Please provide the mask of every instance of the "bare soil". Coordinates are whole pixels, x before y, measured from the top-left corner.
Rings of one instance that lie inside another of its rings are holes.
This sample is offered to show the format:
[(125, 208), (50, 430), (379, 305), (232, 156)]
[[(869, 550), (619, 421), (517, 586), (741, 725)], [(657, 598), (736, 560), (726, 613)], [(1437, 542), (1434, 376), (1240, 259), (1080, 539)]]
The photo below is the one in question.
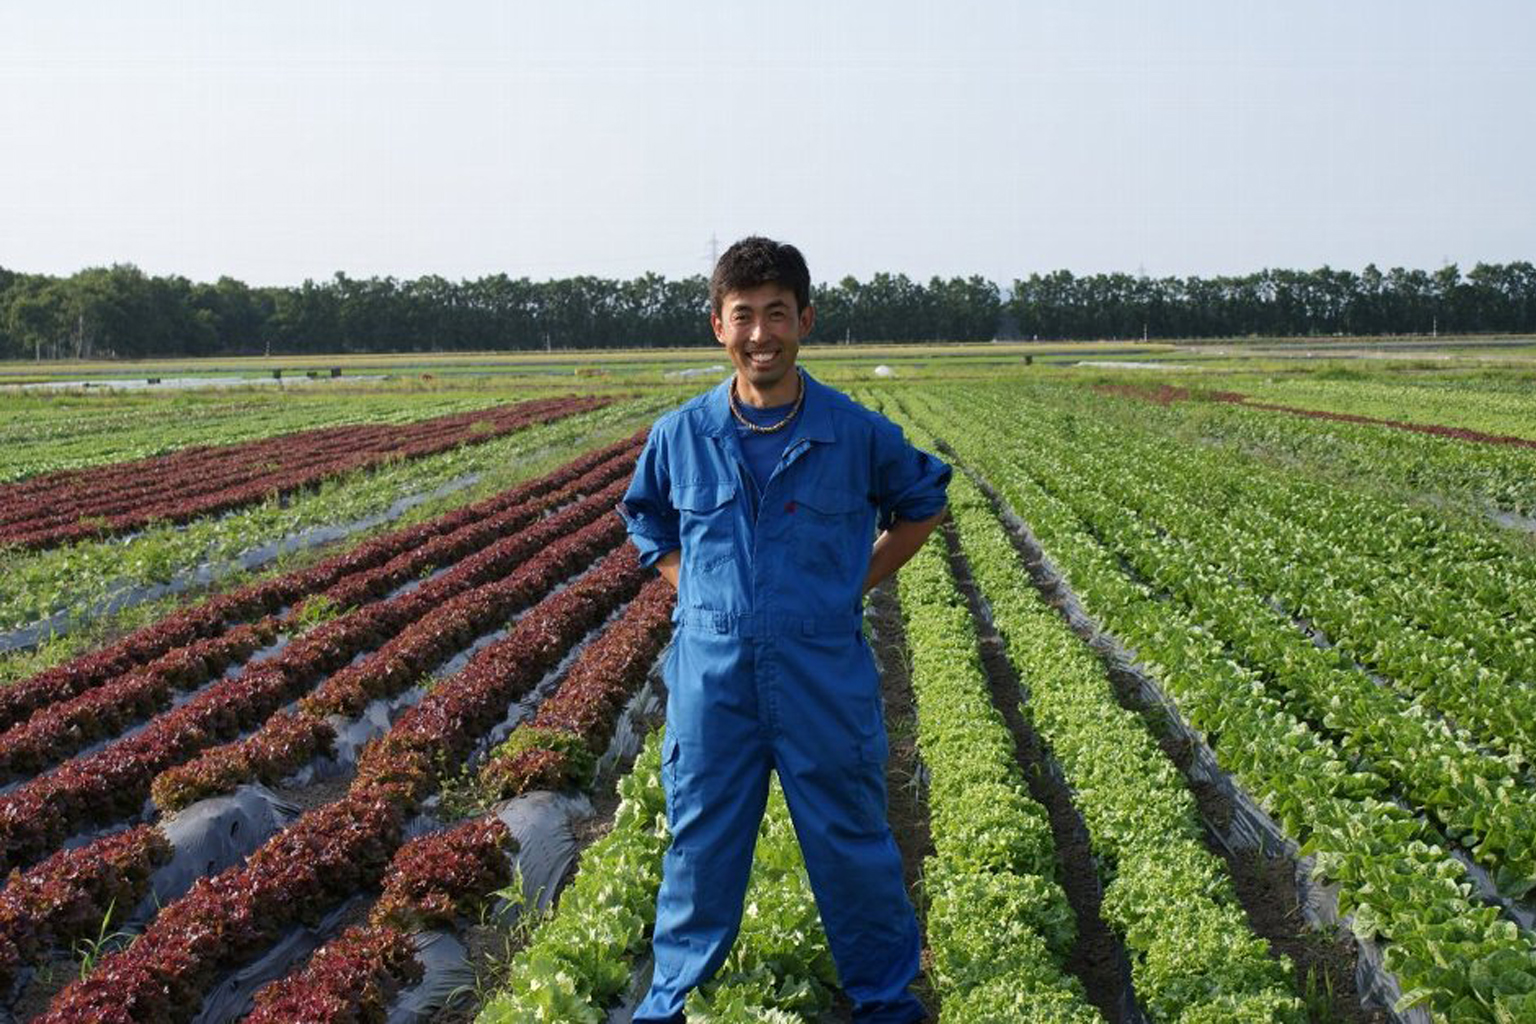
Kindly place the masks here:
[[(917, 747), (917, 714), (911, 682), (910, 660), (893, 580), (889, 578), (871, 592), (869, 604), (875, 654), (881, 670), (881, 682), (890, 755), (887, 764), (888, 819), (901, 854), (907, 889), (922, 927), (926, 923), (927, 899), (921, 883), (924, 860), (934, 852), (929, 823), (926, 782)], [(928, 981), (927, 970), (932, 955), (925, 941), (922, 957), (924, 972), (911, 988), (936, 1020), (939, 1002)]]

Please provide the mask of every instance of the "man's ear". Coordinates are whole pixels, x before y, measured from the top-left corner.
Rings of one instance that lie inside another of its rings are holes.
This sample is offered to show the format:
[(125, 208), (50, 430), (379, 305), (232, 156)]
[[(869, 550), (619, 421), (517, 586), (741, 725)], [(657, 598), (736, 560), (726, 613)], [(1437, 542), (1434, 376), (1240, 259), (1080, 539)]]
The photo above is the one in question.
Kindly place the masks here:
[(815, 308), (813, 304), (808, 304), (800, 313), (799, 318), (800, 322), (799, 327), (799, 332), (802, 339), (809, 334), (814, 324), (815, 316)]
[(724, 346), (725, 342), (723, 321), (717, 311), (711, 309), (709, 316), (710, 324), (715, 335), (717, 342)]

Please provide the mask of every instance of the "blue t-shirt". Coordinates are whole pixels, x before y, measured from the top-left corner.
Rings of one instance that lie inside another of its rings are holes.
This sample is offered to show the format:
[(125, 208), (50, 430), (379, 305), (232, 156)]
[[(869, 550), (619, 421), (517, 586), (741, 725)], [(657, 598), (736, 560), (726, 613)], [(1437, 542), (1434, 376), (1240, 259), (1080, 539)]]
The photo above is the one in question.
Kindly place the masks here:
[[(795, 431), (793, 422), (776, 431), (765, 433), (751, 430), (739, 421), (734, 421), (743, 456), (755, 485), (752, 495), (751, 507), (755, 510), (766, 488), (766, 484)], [(770, 426), (782, 420), (794, 406), (793, 402), (781, 406), (759, 409), (739, 401), (736, 406), (749, 421), (760, 426)]]

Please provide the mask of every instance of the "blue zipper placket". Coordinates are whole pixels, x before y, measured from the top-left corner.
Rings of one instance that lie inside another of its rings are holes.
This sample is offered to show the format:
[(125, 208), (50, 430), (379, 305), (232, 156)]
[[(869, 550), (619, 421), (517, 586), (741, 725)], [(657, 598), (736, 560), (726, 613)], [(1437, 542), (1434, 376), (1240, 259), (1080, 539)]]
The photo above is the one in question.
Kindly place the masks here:
[[(795, 512), (790, 501), (776, 515), (776, 486), (785, 472), (818, 442), (798, 435), (785, 447), (760, 495), (756, 495), (756, 487), (745, 461), (734, 425), (714, 438), (724, 447), (726, 460), (734, 466), (744, 493), (757, 497), (756, 503), (745, 502), (751, 533), (752, 623), (742, 638), (750, 646), (761, 734), (770, 743), (781, 728), (780, 697), (782, 692), (780, 667), (773, 655), (773, 631), (767, 626), (775, 610), (771, 598), (782, 559), (760, 558), (760, 545), (764, 538), (765, 509), (771, 538), (785, 552), (790, 541), (787, 517)], [(804, 421), (803, 417), (792, 427), (798, 433)]]

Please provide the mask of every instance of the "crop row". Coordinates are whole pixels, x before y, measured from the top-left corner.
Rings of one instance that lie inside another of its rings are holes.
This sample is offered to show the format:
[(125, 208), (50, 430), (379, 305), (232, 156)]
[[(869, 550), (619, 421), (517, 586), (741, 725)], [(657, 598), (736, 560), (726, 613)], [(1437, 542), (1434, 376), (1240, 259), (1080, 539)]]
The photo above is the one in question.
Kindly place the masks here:
[(372, 910), (367, 923), (353, 926), (320, 948), (302, 970), (268, 985), (258, 992), (247, 1024), (381, 1020), (398, 990), (419, 980), (422, 972), (410, 936), (427, 928), (449, 925), (482, 907), (513, 879), (508, 856), (516, 846), (502, 821), (493, 817), (466, 822), (444, 832), (421, 837), (401, 846), (386, 872), (383, 894)]
[[(1177, 489), (1149, 479), (1132, 488), (1105, 471), (1088, 476), (1038, 431), (1030, 469), (1145, 579), (1170, 593), (1248, 664), (1262, 673), (1269, 687), (1321, 732), (1340, 737), (1401, 789), (1403, 796), (1441, 821), (1450, 835), (1467, 843), (1512, 896), (1521, 897), (1536, 884), (1536, 800), (1521, 770), (1521, 758), (1485, 753), (1433, 711), (1436, 706), (1467, 710), (1496, 706), (1529, 716), (1536, 708), (1512, 681), (1489, 678), (1481, 693), (1470, 693), (1467, 673), (1439, 673), (1423, 707), (1410, 704), (1333, 651), (1322, 649), (1271, 602), (1302, 601), (1306, 610), (1331, 609), (1323, 618), (1330, 631), (1355, 629), (1340, 610), (1347, 608), (1363, 628), (1380, 628), (1372, 643), (1384, 647), (1399, 646), (1423, 659), (1414, 635), (1395, 628), (1370, 604), (1305, 566), (1292, 566), (1235, 527), (1213, 522), (1208, 501), (1191, 502)], [(1107, 456), (1093, 463), (1106, 469), (1114, 465)], [(1242, 516), (1251, 531), (1256, 516)]]
[(14, 872), (0, 893), (0, 993), (10, 991), (18, 965), (39, 961), (50, 950), (98, 932), (110, 908), (131, 907), (145, 894), (153, 871), (171, 858), (171, 846), (165, 836), (155, 827), (143, 824), (82, 848), (60, 851), (26, 872)]
[[(448, 606), (468, 623), (477, 599), (449, 603), (462, 594), (501, 580), (507, 593), (482, 598), (493, 605), (531, 584), (520, 576), (513, 585), (504, 579), (511, 570), (542, 550), (555, 565), (570, 557), (557, 540), (602, 516), (598, 539), (577, 534), (566, 539), (580, 543), (617, 543), (621, 526), (616, 516), (605, 516), (622, 493), (622, 480), (525, 530), (500, 540), (415, 589), (353, 611), (310, 630), (272, 658), (207, 687), (179, 707), (152, 720), (146, 728), (95, 753), (72, 760), (0, 798), (0, 831), (5, 867), (20, 866), (51, 850), (87, 821), (108, 822), (139, 813), (155, 775), (185, 762), (202, 750), (260, 724), (284, 704), (304, 694), (315, 681), (346, 666), (359, 654), (382, 646), (415, 621)], [(395, 685), (414, 679), (417, 669), (411, 660), (375, 656), (346, 678), (364, 687), (368, 677)], [(542, 584), (552, 586), (559, 574)]]
[(1052, 1022), (1091, 1022), (1103, 1019), (1086, 1001), (1079, 984), (1063, 967), (1076, 933), (1076, 919), (1056, 879), (1056, 854), (1045, 809), (1029, 797), (1016, 764), (1013, 738), (991, 701), (980, 661), (975, 626), (949, 575), (940, 538), (934, 538), (901, 570), (898, 583), (918, 716), (918, 746), (929, 773), (930, 828), (936, 852), (923, 867), (928, 898), (927, 943), (933, 954), (933, 978), (942, 1002), (942, 1020), (1007, 1019)]
[(466, 755), (481, 735), (500, 719), (508, 702), (529, 691), (574, 643), (638, 590), (643, 575), (632, 549), (620, 547), (567, 588), (545, 599), (518, 620), (506, 637), (478, 651), (462, 671), (440, 682), (365, 753), (348, 793), (339, 801), (307, 813), (253, 854), (244, 864), (199, 880), (187, 894), (166, 906), (131, 947), (104, 958), (89, 979), (63, 989), (40, 1022), (153, 1022), (190, 1020), (218, 974), (243, 962), (297, 922), (311, 920), (345, 896), (378, 884), (400, 843), (404, 817), (440, 784), (442, 774)]
[(1137, 715), (1120, 707), (1101, 662), (1035, 593), (1015, 550), (970, 480), (960, 475), (950, 484), (950, 507), (963, 550), (1026, 693), (1020, 708), (1059, 763), (1109, 878), (1102, 907), (1105, 920), (1122, 936), (1131, 959), (1132, 979), (1138, 998), (1152, 1021), (1300, 1021), (1302, 1009), (1293, 994), (1288, 962), (1271, 959), (1266, 942), (1253, 935), (1222, 862), (1203, 847), (1194, 802), (1171, 761), (1161, 751)]
[(535, 789), (556, 790), (568, 787), (590, 787), (599, 758), (610, 742), (619, 715), (627, 701), (646, 678), (672, 631), (670, 614), (675, 602), (675, 590), (659, 577), (646, 584), (619, 622), (610, 627), (587, 649), (556, 692), (545, 700), (531, 723), (522, 726), (485, 761), (478, 776), (485, 790), (506, 798)]
[[(1490, 695), (1487, 703), (1496, 709), (1536, 675), (1536, 563), (1482, 534), (1466, 530), (1441, 515), (1260, 470), (1253, 463), (1196, 447), (1170, 447), (1124, 429), (1098, 423), (1074, 423), (1066, 435), (1053, 416), (1040, 419), (1041, 440), (1061, 458), (1094, 464), (1097, 482), (1130, 507), (1198, 491), (1207, 512), (1231, 510), (1231, 515), (1204, 515), (1192, 524), (1204, 528), (1201, 542), (1221, 551), (1233, 542), (1264, 553), (1262, 588), (1286, 588), (1285, 601), (1298, 608), (1310, 598), (1328, 603), (1305, 609), (1359, 658), (1407, 681), (1453, 677), (1458, 689), (1471, 686)], [(1513, 731), (1504, 737), (1531, 747), (1528, 711), (1502, 716)]]
[[(569, 519), (558, 513), (523, 538), (528, 560), (509, 574), (451, 597), (399, 631), (370, 656), (330, 675), (315, 692), (301, 698), (294, 714), (272, 716), (248, 738), (208, 749), (186, 764), (163, 771), (153, 782), (150, 794), (161, 811), (170, 811), (257, 779), (274, 781), (297, 769), (322, 750), (331, 736), (326, 716), (356, 717), (375, 698), (391, 696), (419, 683), (429, 671), (550, 591), (559, 581), (586, 566), (623, 538), (610, 516), (600, 514), (615, 503), (625, 483), (620, 481), (591, 499), (592, 508), (575, 507)], [(600, 516), (583, 527), (578, 524), (595, 510)]]
[(90, 743), (119, 734), (133, 722), (145, 720), (169, 705), (173, 692), (189, 690), (245, 660), (277, 639), (281, 621), (278, 616), (268, 616), (254, 623), (237, 626), (219, 635), (202, 639), (161, 656), (144, 669), (125, 675), (73, 697), (40, 708), (27, 719), (0, 734), (0, 781), (30, 775), (69, 757)]
[[(40, 708), (71, 698), (145, 666), (173, 652), (221, 635), (236, 625), (279, 612), (317, 594), (345, 607), (377, 592), (374, 587), (393, 585), (418, 575), (424, 568), (453, 560), (488, 543), (499, 531), (502, 514), (569, 487), (585, 475), (635, 448), (639, 439), (634, 437), (583, 456), (540, 478), (422, 523), (376, 537), (308, 568), (250, 584), (177, 611), (106, 646), (0, 689), (0, 728), (11, 728)], [(193, 672), (202, 655), (183, 666), (167, 666), (184, 687), (200, 681)], [(528, 511), (541, 511), (547, 505), (529, 505)]]
[(329, 428), (218, 449), (188, 450), (150, 460), (53, 475), (0, 488), (6, 511), (0, 515), (0, 543), (33, 549), (131, 531), (157, 520), (180, 523), (296, 491), (338, 474), (398, 460), (419, 458), (465, 444), (480, 443), (524, 427), (595, 409), (607, 403), (604, 398), (580, 397), (531, 401), (503, 409), (460, 414), (398, 427)]
[(1291, 713), (1258, 676), (1186, 612), (1127, 575), (1115, 553), (1104, 548), (1070, 508), (1038, 486), (1021, 468), (1032, 441), (1014, 426), (953, 412), (941, 423), (943, 435), (967, 463), (985, 474), (1030, 526), (1046, 552), (1091, 613), (1128, 646), (1177, 703), (1179, 713), (1206, 736), (1222, 768), (1232, 774), (1315, 861), (1320, 878), (1338, 885), (1340, 913), (1351, 914), (1356, 935), (1386, 940), (1386, 965), (1408, 990), (1401, 1007), (1421, 1004), (1445, 1019), (1461, 1021), (1521, 1020), (1536, 1012), (1536, 948), (1498, 909), (1478, 902), (1463, 869), (1415, 814), (1380, 796), (1385, 782)]

